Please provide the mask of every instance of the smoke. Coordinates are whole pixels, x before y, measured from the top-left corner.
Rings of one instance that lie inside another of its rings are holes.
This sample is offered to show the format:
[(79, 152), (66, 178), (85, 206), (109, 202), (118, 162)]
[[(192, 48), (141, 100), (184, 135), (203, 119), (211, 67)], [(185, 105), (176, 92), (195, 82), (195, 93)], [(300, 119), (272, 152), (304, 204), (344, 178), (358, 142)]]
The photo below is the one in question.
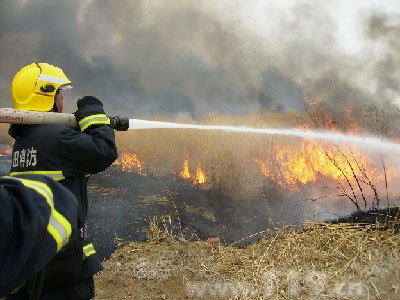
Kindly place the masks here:
[(258, 33), (246, 25), (248, 16), (236, 12), (253, 2), (221, 2), (217, 4), (212, 1), (118, 1), (92, 0), (78, 1), (17, 0), (2, 2), (0, 13), (0, 86), (1, 106), (11, 107), (10, 84), (15, 73), (24, 66), (37, 61), (50, 63), (61, 67), (74, 84), (69, 101), (65, 105), (67, 110), (74, 111), (74, 99), (89, 94), (99, 97), (109, 111), (137, 117), (159, 113), (195, 116), (206, 112), (229, 113), (243, 113), (262, 108), (281, 110), (301, 110), (304, 99), (309, 98), (342, 109), (349, 104), (389, 106), (399, 96), (400, 72), (399, 46), (400, 42), (398, 17), (381, 11), (366, 12), (359, 21), (365, 28), (365, 51), (356, 55), (347, 54), (340, 45), (335, 22), (331, 13), (335, 8), (334, 4), (316, 0), (301, 0), (286, 10), (272, 4), (264, 6), (266, 28), (259, 28)]
[(366, 25), (365, 27), (367, 36), (372, 42), (380, 47), (382, 55), (378, 59), (374, 66), (373, 71), (377, 79), (376, 90), (376, 94), (383, 98), (394, 98), (399, 97), (400, 91), (400, 23), (399, 14), (390, 14), (379, 11), (377, 12), (372, 12), (365, 20)]

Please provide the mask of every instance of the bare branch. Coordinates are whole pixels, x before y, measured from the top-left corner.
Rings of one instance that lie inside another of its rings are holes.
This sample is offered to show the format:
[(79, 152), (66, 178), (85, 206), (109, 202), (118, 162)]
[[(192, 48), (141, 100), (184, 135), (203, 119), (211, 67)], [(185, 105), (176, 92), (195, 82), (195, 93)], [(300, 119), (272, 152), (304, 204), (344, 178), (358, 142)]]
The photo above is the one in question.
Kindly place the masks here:
[(358, 177), (355, 173), (352, 165), (348, 158), (340, 148), (336, 145), (335, 146), (339, 152), (346, 160), (352, 172), (353, 176), (354, 180), (355, 179), (362, 196), (364, 203), (364, 208), (366, 211), (367, 206), (367, 202), (363, 192), (363, 190), (358, 179)]
[(358, 204), (357, 197), (350, 181), (344, 171), (338, 164), (329, 154), (324, 147), (324, 150), (325, 154), (328, 158), (341, 173), (346, 180), (349, 187), (350, 188), (353, 195), (353, 197), (350, 197), (346, 192), (344, 188), (340, 182), (338, 182), (341, 188), (341, 191), (343, 195), (350, 199), (350, 200), (356, 207), (359, 212), (360, 208)]

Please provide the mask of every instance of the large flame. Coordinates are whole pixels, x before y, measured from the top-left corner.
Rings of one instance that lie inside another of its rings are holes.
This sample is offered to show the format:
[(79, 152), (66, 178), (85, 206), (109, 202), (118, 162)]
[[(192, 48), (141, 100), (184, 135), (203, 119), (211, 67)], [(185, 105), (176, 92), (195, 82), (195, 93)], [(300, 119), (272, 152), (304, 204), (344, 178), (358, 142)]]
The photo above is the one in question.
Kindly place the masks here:
[[(327, 148), (317, 142), (310, 140), (310, 141), (301, 143), (299, 147), (275, 147), (274, 151), (273, 160), (268, 164), (259, 157), (253, 159), (259, 166), (262, 174), (276, 181), (281, 185), (287, 188), (295, 188), (299, 185), (304, 185), (310, 182), (314, 182), (323, 176), (337, 180), (348, 178), (351, 180), (354, 178), (368, 178), (372, 180), (382, 180), (382, 176), (378, 175), (374, 167), (370, 158), (361, 154), (361, 152), (349, 148), (331, 147)], [(397, 172), (390, 168), (387, 173), (388, 176), (394, 176)]]

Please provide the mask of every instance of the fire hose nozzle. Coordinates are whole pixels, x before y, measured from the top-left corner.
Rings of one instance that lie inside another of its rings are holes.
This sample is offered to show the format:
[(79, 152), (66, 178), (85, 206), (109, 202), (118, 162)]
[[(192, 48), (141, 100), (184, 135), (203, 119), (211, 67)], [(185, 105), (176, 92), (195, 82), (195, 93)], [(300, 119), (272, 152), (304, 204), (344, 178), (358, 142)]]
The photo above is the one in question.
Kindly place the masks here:
[(129, 128), (129, 118), (124, 116), (116, 116), (110, 117), (109, 115), (110, 123), (111, 127), (115, 130), (120, 131), (127, 131)]

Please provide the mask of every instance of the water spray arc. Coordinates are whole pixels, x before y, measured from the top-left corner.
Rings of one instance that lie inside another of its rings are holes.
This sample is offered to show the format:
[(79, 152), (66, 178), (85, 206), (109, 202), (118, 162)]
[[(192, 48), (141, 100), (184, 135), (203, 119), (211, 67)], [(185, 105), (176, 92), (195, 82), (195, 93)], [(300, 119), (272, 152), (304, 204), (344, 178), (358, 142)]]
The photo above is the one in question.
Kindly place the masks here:
[(303, 138), (311, 138), (313, 139), (330, 141), (336, 143), (342, 143), (357, 144), (376, 151), (393, 153), (400, 152), (400, 145), (390, 140), (385, 140), (371, 136), (361, 136), (349, 135), (336, 132), (317, 131), (298, 129), (261, 128), (256, 128), (240, 126), (199, 125), (191, 124), (182, 124), (170, 122), (151, 121), (138, 119), (129, 119), (129, 129), (184, 129), (207, 130), (215, 130), (232, 132), (249, 133), (273, 135), (288, 136)]
[[(137, 119), (129, 119), (124, 116), (115, 116), (109, 117), (113, 128), (119, 131), (125, 131), (129, 129), (137, 130), (150, 129), (183, 129), (206, 130), (214, 130), (230, 132), (250, 133), (272, 135), (289, 136), (303, 138), (309, 138), (328, 141), (336, 143), (344, 143), (355, 144), (366, 147), (370, 150), (389, 153), (400, 153), (400, 145), (390, 140), (386, 140), (372, 136), (361, 136), (349, 135), (336, 132), (317, 131), (298, 129), (260, 128), (256, 128), (240, 126), (184, 124), (170, 122), (152, 121)], [(72, 127), (77, 125), (74, 114), (15, 110), (10, 108), (0, 108), (0, 123), (25, 124), (60, 124)]]

